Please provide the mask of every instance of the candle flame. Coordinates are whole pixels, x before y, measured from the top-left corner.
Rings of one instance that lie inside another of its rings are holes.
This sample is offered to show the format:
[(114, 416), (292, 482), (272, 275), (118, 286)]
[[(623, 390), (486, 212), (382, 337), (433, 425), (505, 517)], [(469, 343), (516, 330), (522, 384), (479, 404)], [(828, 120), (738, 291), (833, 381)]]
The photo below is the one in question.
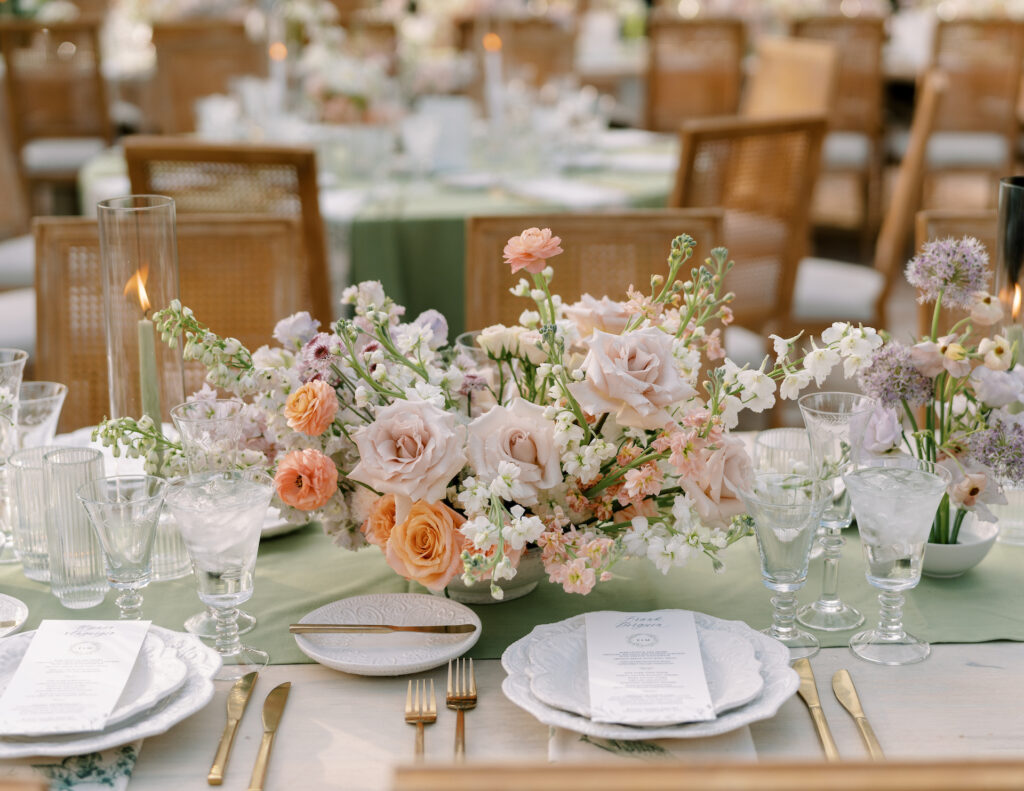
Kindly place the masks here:
[(144, 313), (149, 311), (151, 304), (145, 287), (145, 283), (148, 278), (148, 265), (144, 265), (138, 270), (133, 275), (127, 282), (124, 289), (124, 295), (126, 296), (132, 293), (136, 293), (141, 307)]
[(502, 42), (500, 37), (498, 34), (491, 32), (484, 35), (482, 42), (484, 49), (489, 52), (499, 52), (502, 48)]
[(1020, 285), (1016, 283), (1014, 290), (1014, 295), (1012, 305), (1012, 318), (1015, 322), (1019, 319), (1022, 299), (1022, 294)]
[(277, 61), (282, 61), (286, 59), (287, 55), (287, 46), (282, 42), (275, 42), (270, 45), (268, 52), (270, 59)]

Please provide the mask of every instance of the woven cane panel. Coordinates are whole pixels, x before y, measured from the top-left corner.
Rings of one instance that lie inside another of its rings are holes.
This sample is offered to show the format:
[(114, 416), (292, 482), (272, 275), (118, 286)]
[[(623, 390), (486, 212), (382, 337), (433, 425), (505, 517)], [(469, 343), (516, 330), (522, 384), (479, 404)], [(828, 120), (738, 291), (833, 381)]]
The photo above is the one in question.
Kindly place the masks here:
[(298, 176), (295, 168), (288, 165), (246, 163), (157, 161), (149, 163), (150, 185), (154, 193), (173, 197), (178, 213), (264, 213), (282, 216), (300, 216), (302, 208), (298, 192)]
[(596, 297), (607, 296), (615, 300), (624, 300), (629, 285), (649, 294), (651, 274), (665, 275), (668, 271), (666, 263), (672, 239), (683, 232), (697, 239), (698, 247), (690, 263), (694, 266), (703, 261), (720, 239), (718, 211), (663, 211), (606, 215), (561, 215), (470, 218), (467, 227), (466, 286), (466, 326), (473, 330), (497, 323), (510, 324), (518, 322), (521, 312), (536, 309), (532, 300), (513, 296), (508, 291), (525, 273), (512, 274), (502, 258), (502, 251), (509, 238), (529, 227), (549, 228), (562, 239), (563, 253), (551, 261), (556, 275), (550, 287), (569, 305), (585, 293)]
[(737, 21), (711, 20), (700, 22), (665, 21), (653, 22), (650, 31), (651, 63), (648, 78), (648, 127), (658, 131), (676, 131), (681, 121), (692, 118), (731, 114), (735, 112), (739, 102), (742, 73), (741, 65), (745, 41), (742, 23)]

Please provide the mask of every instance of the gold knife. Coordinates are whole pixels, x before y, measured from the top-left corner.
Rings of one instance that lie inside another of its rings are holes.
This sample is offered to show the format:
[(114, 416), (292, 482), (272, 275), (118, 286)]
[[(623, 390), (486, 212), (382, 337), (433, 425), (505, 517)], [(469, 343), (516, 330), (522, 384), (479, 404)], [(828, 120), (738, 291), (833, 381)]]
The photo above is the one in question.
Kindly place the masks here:
[(239, 678), (232, 687), (227, 698), (227, 721), (210, 771), (207, 779), (209, 785), (222, 785), (224, 774), (237, 729), (251, 695), (258, 673), (254, 671)]
[(263, 708), (262, 717), (264, 730), (255, 765), (251, 777), (248, 791), (263, 791), (271, 750), (276, 732), (282, 716), (290, 690), (291, 682), (286, 682), (276, 687), (268, 694)]
[(839, 761), (839, 754), (821, 706), (814, 676), (809, 660), (804, 657), (793, 662), (793, 666), (800, 676), (800, 684), (798, 693), (808, 707), (824, 749), (827, 761)]
[(461, 634), (473, 632), (476, 628), (475, 624), (467, 623), (465, 624), (433, 625), (412, 625), (408, 626), (392, 625), (348, 624), (291, 624), (288, 630), (294, 634), (317, 633), (376, 633), (409, 632), (453, 634)]
[(0, 628), (7, 628), (15, 626), (17, 624), (17, 620), (5, 620), (0, 622)]
[(884, 760), (884, 754), (876, 736), (866, 718), (856, 689), (849, 672), (845, 669), (840, 669), (833, 675), (832, 682), (833, 690), (839, 702), (852, 716), (866, 744), (870, 757), (874, 760)]

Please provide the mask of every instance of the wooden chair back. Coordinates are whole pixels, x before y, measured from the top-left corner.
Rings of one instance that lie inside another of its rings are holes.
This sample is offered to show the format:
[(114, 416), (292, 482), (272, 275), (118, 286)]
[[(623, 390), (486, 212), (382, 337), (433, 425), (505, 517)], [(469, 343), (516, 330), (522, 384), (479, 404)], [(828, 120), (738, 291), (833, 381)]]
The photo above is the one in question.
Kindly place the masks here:
[(537, 88), (553, 79), (569, 75), (573, 72), (576, 29), (573, 20), (564, 21), (544, 16), (479, 16), (458, 21), (457, 37), (461, 50), (475, 52), (478, 62), (478, 75), (484, 74), (484, 37), (491, 32), (500, 36), (504, 79), (519, 76)]
[[(313, 286), (301, 251), (301, 226), (296, 218), (277, 218), (258, 215), (179, 215), (177, 225), (179, 275), (182, 303), (192, 308), (198, 319), (220, 335), (236, 337), (251, 350), (269, 342), (277, 320), (308, 306)], [(66, 217), (40, 217), (34, 221), (37, 297), (37, 378), (65, 383), (69, 390), (59, 427), (62, 432), (93, 424), (109, 414), (105, 320), (98, 232), (96, 220)], [(195, 363), (186, 364), (186, 393), (201, 388), (205, 371)]]
[(839, 54), (837, 46), (829, 42), (804, 39), (766, 37), (759, 40), (754, 70), (745, 87), (741, 107), (741, 115), (752, 118), (781, 117), (791, 115), (818, 115), (830, 117), (835, 101), (839, 72)]
[(820, 16), (801, 19), (793, 24), (793, 35), (800, 39), (830, 41), (838, 50), (838, 70), (835, 95), (829, 117), (830, 129), (838, 131), (856, 131), (873, 137), (882, 134), (883, 122), (884, 77), (882, 51), (886, 36), (884, 18), (867, 16), (850, 17), (842, 16)]
[(876, 303), (875, 312), (876, 326), (883, 327), (887, 324), (886, 303), (902, 267), (915, 213), (920, 205), (921, 193), (926, 166), (927, 146), (947, 84), (945, 74), (930, 71), (923, 79), (920, 93), (915, 107), (908, 146), (898, 171), (888, 210), (883, 219), (875, 249), (874, 268), (883, 275), (885, 285)]
[[(915, 225), (915, 251), (920, 251), (922, 245), (931, 240), (971, 236), (976, 238), (984, 244), (994, 268), (996, 260), (998, 213), (994, 210), (959, 211), (926, 210), (917, 213)], [(934, 304), (920, 304), (918, 312), (918, 331), (922, 336), (930, 333), (933, 316)], [(967, 314), (961, 310), (946, 309), (940, 313), (939, 328), (944, 329), (951, 327)]]
[(338, 17), (337, 20), (339, 25), (348, 28), (353, 19), (370, 4), (365, 0), (330, 0), (331, 4), (336, 8)]
[(10, 137), (20, 165), (20, 151), (27, 142), (37, 138), (101, 138), (109, 143), (112, 139), (106, 87), (102, 72), (98, 20), (88, 20), (53, 23), (0, 19), (0, 48), (6, 64), (5, 85), (8, 107)]
[(192, 132), (196, 129), (195, 104), (198, 99), (209, 95), (227, 93), (232, 78), (244, 75), (265, 76), (267, 69), (267, 55), (265, 42), (251, 40), (242, 22), (223, 19), (203, 18), (153, 24), (153, 39), (157, 58), (156, 89), (160, 98), (160, 127), (165, 134)]
[(650, 57), (646, 78), (647, 88), (645, 124), (649, 130), (676, 132), (683, 121), (696, 118), (734, 114), (739, 104), (742, 76), (742, 62), (746, 45), (745, 23), (738, 19), (712, 18), (688, 20), (656, 14), (649, 26)]
[(1024, 23), (1006, 18), (958, 18), (953, 20), (939, 20), (934, 40), (932, 67), (946, 73), (948, 84), (936, 118), (935, 130), (942, 131), (998, 132), (1006, 135), (1010, 145), (1009, 154), (1012, 160), (1018, 125), (1016, 111), (1024, 52)]
[(135, 136), (124, 139), (123, 143), (132, 193), (165, 195), (174, 198), (178, 214), (249, 213), (300, 218), (303, 231), (303, 245), (312, 286), (312, 301), (304, 307), (326, 326), (333, 319), (324, 227), (319, 208), (315, 154), (310, 148), (226, 143), (211, 143), (185, 138)]
[(774, 119), (726, 118), (691, 121), (682, 126), (680, 162), (671, 205), (686, 208), (718, 208), (723, 210), (723, 241), (736, 265), (727, 279), (728, 289), (738, 295), (733, 307), (737, 323), (759, 332), (771, 323), (788, 325), (797, 266), (806, 249), (810, 198), (817, 177), (826, 122), (822, 116)]
[(704, 261), (712, 248), (721, 243), (721, 213), (715, 210), (699, 209), (586, 214), (512, 215), (468, 218), (465, 276), (466, 327), (477, 330), (496, 323), (515, 324), (524, 310), (533, 309), (533, 302), (508, 293), (523, 275), (513, 274), (503, 260), (502, 250), (509, 239), (529, 227), (547, 227), (562, 240), (563, 253), (552, 261), (556, 276), (551, 286), (567, 304), (577, 301), (584, 293), (623, 301), (630, 285), (649, 294), (651, 274), (667, 274), (665, 263), (672, 239), (682, 233), (690, 234), (699, 244), (691, 261), (693, 267)]

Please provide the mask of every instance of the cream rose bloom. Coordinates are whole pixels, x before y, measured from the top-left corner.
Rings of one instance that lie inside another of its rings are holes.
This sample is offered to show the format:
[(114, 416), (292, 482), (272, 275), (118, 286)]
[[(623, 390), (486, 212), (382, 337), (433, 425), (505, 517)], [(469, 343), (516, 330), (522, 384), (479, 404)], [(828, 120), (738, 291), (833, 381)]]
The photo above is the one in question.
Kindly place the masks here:
[(617, 422), (622, 426), (652, 430), (661, 428), (672, 419), (666, 408), (694, 396), (696, 391), (682, 378), (674, 364), (671, 336), (657, 328), (646, 328), (621, 337), (597, 330), (585, 343), (589, 351), (583, 363), (584, 380), (569, 386), (572, 394), (586, 411), (592, 414), (613, 413)]
[(466, 461), (464, 446), (465, 428), (457, 425), (454, 416), (425, 401), (398, 401), (379, 410), (373, 423), (360, 429), (354, 436), (361, 460), (348, 476), (383, 493), (396, 495), (396, 522), (403, 521), (413, 501), (422, 500), (433, 502), (441, 500), (450, 481), (462, 468)]
[(701, 521), (708, 527), (726, 527), (733, 516), (744, 513), (746, 509), (739, 497), (740, 490), (751, 488), (754, 475), (753, 464), (741, 439), (725, 435), (719, 442), (717, 448), (703, 450), (700, 469), (695, 476), (679, 479), (680, 486), (693, 501)]
[(529, 490), (529, 495), (519, 497), (517, 501), (526, 506), (536, 505), (540, 491), (554, 487), (562, 480), (559, 454), (554, 442), (555, 428), (553, 422), (544, 418), (545, 409), (518, 397), (507, 408), (498, 404), (468, 425), (467, 449), (470, 464), (478, 478), (489, 481), (497, 476), (500, 462), (511, 462), (520, 468), (519, 484)]
[(605, 295), (599, 300), (588, 294), (584, 293), (579, 301), (564, 308), (564, 313), (577, 327), (581, 337), (585, 338), (590, 336), (593, 331), (598, 330), (619, 336), (625, 328), (630, 318), (623, 303), (611, 300)]

